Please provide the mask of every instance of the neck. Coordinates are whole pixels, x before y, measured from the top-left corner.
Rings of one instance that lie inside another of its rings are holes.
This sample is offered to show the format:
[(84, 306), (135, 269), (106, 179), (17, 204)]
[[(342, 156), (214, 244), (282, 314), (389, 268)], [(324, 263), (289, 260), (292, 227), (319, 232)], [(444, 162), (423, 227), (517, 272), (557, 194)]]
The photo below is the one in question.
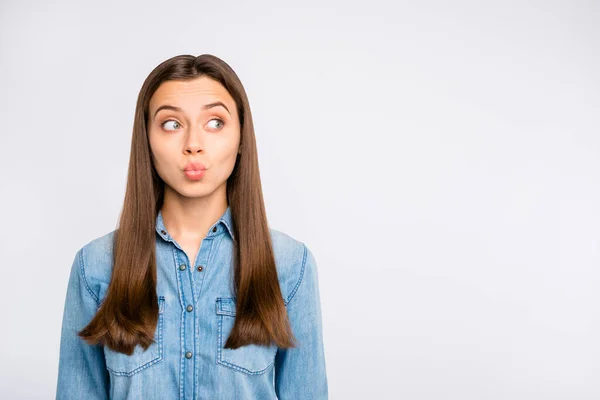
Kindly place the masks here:
[(227, 198), (225, 194), (217, 195), (216, 191), (210, 196), (194, 198), (184, 197), (175, 192), (170, 189), (165, 188), (164, 201), (161, 210), (164, 224), (170, 235), (174, 237), (190, 239), (198, 239), (206, 236), (210, 227), (223, 215), (228, 206)]

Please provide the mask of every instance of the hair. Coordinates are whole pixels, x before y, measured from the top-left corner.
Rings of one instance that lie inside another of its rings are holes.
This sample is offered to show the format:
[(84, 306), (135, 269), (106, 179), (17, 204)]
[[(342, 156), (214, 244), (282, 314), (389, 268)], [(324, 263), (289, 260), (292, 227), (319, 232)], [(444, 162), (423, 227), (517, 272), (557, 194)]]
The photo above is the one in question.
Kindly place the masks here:
[(123, 207), (113, 241), (113, 271), (106, 295), (94, 317), (78, 335), (90, 344), (101, 344), (121, 353), (132, 355), (136, 344), (146, 349), (153, 343), (158, 319), (159, 306), (156, 290), (157, 275), (156, 266), (156, 219), (163, 204), (165, 183), (159, 176), (153, 164), (148, 136), (149, 106), (151, 97), (163, 82), (173, 80), (185, 81), (206, 76), (222, 84), (235, 101), (240, 123), (240, 152), (226, 186), (227, 197), (233, 222), (234, 249), (232, 262), (234, 266), (234, 288), (236, 299), (236, 316), (234, 325), (224, 347), (234, 349), (248, 344), (269, 345), (274, 343), (281, 348), (296, 347), (296, 340), (291, 329), (280, 287), (264, 203), (260, 178), (255, 135), (249, 103), (245, 90), (237, 75), (227, 63), (210, 53), (197, 56), (179, 55), (162, 62), (146, 78), (139, 93), (135, 111), (127, 183)]

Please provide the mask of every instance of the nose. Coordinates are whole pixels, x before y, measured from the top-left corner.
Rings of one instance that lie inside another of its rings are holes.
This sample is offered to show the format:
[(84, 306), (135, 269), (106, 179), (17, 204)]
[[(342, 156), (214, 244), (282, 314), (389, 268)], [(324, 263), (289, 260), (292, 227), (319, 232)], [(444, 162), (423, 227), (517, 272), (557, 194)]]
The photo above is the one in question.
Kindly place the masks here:
[(184, 147), (184, 152), (187, 154), (193, 154), (203, 152), (204, 148), (202, 137), (203, 133), (202, 129), (191, 128), (188, 133)]

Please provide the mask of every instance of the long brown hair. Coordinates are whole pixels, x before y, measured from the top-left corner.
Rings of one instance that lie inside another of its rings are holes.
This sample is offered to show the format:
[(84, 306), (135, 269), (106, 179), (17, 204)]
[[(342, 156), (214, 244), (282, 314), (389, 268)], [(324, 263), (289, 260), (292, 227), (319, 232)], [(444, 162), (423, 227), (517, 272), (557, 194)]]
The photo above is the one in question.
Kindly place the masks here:
[(222, 84), (236, 102), (240, 125), (240, 153), (227, 183), (227, 197), (233, 221), (234, 243), (234, 284), (236, 299), (236, 317), (234, 325), (224, 347), (233, 349), (249, 344), (269, 345), (273, 343), (282, 348), (296, 347), (296, 340), (291, 329), (279, 284), (264, 203), (260, 178), (254, 128), (248, 99), (243, 86), (237, 75), (229, 65), (214, 55), (204, 54), (197, 57), (189, 55), (176, 56), (161, 63), (147, 77), (139, 93), (135, 112), (126, 193), (118, 227), (115, 231), (113, 246), (113, 272), (104, 300), (91, 322), (78, 334), (90, 344), (102, 344), (116, 351), (130, 355), (139, 343), (145, 350), (153, 341), (158, 319), (158, 300), (156, 290), (157, 274), (156, 269), (155, 228), (156, 218), (164, 200), (164, 182), (158, 175), (153, 164), (148, 136), (148, 113), (150, 99), (161, 83), (170, 80), (189, 80), (206, 75)]

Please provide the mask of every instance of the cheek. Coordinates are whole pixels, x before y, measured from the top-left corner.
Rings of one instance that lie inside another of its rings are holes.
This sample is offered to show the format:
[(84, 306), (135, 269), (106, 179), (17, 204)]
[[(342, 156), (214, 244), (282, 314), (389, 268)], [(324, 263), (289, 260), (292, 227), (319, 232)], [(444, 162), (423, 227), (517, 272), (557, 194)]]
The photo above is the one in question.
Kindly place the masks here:
[(237, 146), (230, 143), (227, 144), (219, 148), (219, 150), (212, 159), (213, 169), (214, 174), (213, 176), (216, 180), (221, 181), (228, 179), (229, 176), (233, 170), (238, 155), (237, 150)]
[(223, 165), (223, 167), (228, 169), (233, 167), (237, 156), (238, 146), (237, 142), (231, 142), (231, 141), (224, 144), (221, 147), (219, 151), (219, 163)]
[(156, 169), (159, 174), (165, 173), (168, 167), (170, 158), (168, 157), (169, 151), (167, 144), (162, 142), (154, 137), (150, 136), (149, 141), (152, 158), (154, 165)]

